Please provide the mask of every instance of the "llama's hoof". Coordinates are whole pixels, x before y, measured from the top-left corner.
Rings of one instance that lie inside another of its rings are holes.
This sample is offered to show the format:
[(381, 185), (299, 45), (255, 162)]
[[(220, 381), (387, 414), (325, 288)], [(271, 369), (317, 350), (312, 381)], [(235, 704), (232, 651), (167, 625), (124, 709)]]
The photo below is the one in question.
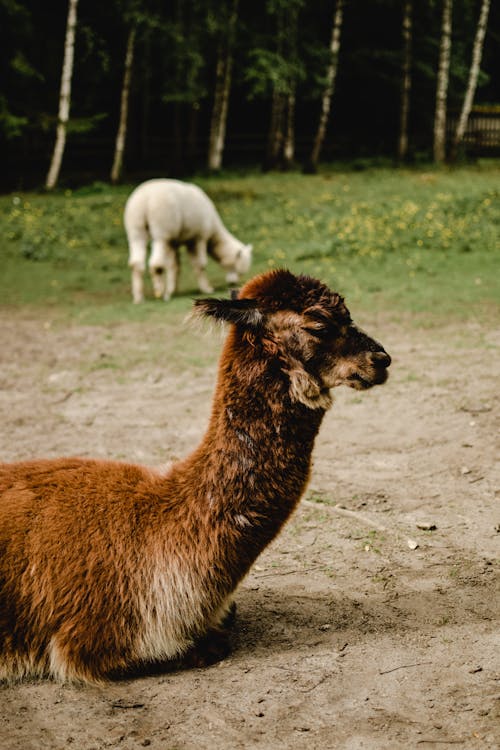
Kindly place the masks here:
[(183, 660), (184, 664), (189, 667), (201, 668), (209, 666), (221, 661), (229, 655), (231, 651), (230, 643), (227, 632), (223, 630), (214, 629), (201, 639), (188, 651)]
[(236, 618), (237, 607), (236, 602), (232, 601), (228, 611), (225, 616), (220, 623), (220, 627), (224, 629), (229, 629), (234, 625)]

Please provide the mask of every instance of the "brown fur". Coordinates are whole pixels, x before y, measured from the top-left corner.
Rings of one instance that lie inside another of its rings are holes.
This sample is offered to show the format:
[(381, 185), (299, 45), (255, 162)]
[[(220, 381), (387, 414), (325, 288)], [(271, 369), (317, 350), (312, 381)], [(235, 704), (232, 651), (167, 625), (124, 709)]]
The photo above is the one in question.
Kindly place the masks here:
[(265, 546), (274, 538), (297, 504), (309, 478), (311, 451), (325, 411), (331, 404), (329, 388), (344, 383), (360, 389), (385, 381), (390, 359), (381, 346), (354, 327), (342, 298), (316, 280), (276, 270), (254, 278), (243, 289), (238, 300), (201, 300), (196, 303), (196, 312), (232, 323), (222, 354), (210, 422), (204, 440), (192, 454), (165, 473), (123, 463), (72, 458), (0, 465), (0, 676), (49, 675), (57, 678), (96, 681), (142, 664), (171, 660), (186, 654), (190, 663), (205, 663), (221, 654), (222, 625), (230, 610), (232, 592)]

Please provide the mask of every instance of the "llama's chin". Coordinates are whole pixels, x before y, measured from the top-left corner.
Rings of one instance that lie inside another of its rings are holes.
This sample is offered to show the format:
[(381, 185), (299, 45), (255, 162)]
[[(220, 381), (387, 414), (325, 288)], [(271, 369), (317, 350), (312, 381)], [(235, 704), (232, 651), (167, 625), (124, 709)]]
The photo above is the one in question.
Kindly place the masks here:
[(354, 389), (359, 390), (366, 390), (376, 385), (380, 385), (386, 382), (388, 375), (387, 369), (377, 371), (371, 376), (364, 374), (355, 373), (349, 376), (345, 384)]

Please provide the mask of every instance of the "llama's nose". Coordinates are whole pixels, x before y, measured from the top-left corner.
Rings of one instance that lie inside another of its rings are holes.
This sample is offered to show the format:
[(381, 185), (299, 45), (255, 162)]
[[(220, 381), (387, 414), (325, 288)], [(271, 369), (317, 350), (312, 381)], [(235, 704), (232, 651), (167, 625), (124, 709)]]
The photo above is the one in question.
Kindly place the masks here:
[(387, 354), (384, 350), (380, 350), (372, 353), (372, 359), (375, 364), (386, 368), (390, 366), (392, 360), (389, 354)]

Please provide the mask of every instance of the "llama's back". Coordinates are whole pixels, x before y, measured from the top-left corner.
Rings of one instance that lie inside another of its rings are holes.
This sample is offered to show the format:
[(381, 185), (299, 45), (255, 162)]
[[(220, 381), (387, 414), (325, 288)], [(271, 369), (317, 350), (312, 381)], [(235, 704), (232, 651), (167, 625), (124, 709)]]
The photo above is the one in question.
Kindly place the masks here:
[(76, 459), (63, 459), (0, 465), (0, 677), (49, 673), (60, 678), (95, 679), (144, 658), (174, 655), (183, 645), (171, 630), (164, 635), (162, 644), (151, 644), (160, 625), (145, 625), (157, 604), (151, 589), (161, 561), (165, 556), (160, 544), (156, 550), (152, 530), (155, 524), (164, 522), (162, 500), (157, 476), (140, 467), (124, 464)]
[(125, 227), (130, 241), (136, 231), (146, 227), (153, 238), (182, 242), (200, 238), (205, 240), (211, 238), (215, 232), (219, 230), (221, 222), (214, 205), (202, 189), (193, 184), (171, 179), (154, 179), (143, 183), (136, 188), (130, 196), (126, 204), (124, 217)]

